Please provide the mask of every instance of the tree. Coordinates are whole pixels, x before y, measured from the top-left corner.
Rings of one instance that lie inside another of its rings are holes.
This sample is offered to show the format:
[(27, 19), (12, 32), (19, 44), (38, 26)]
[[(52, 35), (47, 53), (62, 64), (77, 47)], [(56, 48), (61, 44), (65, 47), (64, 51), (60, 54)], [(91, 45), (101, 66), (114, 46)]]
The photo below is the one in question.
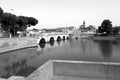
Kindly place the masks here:
[(28, 28), (26, 27), (35, 26), (38, 22), (38, 20), (33, 17), (19, 16), (14, 15), (16, 14), (6, 13), (8, 12), (4, 13), (3, 12), (3, 11), (1, 7), (0, 8), (0, 23), (2, 31), (3, 31), (9, 35), (10, 34), (14, 35), (13, 36), (17, 35), (17, 32), (20, 31), (24, 31)]
[(36, 26), (34, 25), (38, 24), (38, 20), (32, 17), (27, 17), (28, 21), (28, 25), (29, 27), (32, 26)]
[(27, 17), (23, 16), (18, 16), (17, 21), (18, 26), (19, 24), (19, 31), (23, 31), (27, 29), (28, 20)]
[(16, 35), (17, 31), (16, 32), (17, 26), (16, 28), (17, 23), (16, 25), (17, 17), (17, 16), (13, 14), (9, 13), (3, 13), (1, 16), (1, 26), (2, 30), (6, 32), (6, 33), (10, 32), (13, 36)]
[(4, 14), (3, 13), (3, 11), (1, 7), (0, 8), (0, 15)]
[(0, 28), (1, 26), (1, 16), (3, 13), (3, 11), (1, 7), (0, 8)]
[(120, 34), (119, 33), (120, 27), (118, 26), (116, 26), (112, 28), (112, 31), (114, 35)]
[(98, 32), (102, 33), (103, 34), (109, 35), (112, 34), (112, 25), (110, 20), (106, 19), (107, 20), (104, 20), (98, 30)]
[(19, 16), (18, 15), (17, 24), (19, 25), (19, 29), (20, 31), (24, 31), (28, 28), (27, 27), (35, 26), (38, 22), (38, 20), (32, 17)]
[(102, 28), (101, 30), (101, 26), (99, 26), (97, 32), (99, 33), (103, 33)]

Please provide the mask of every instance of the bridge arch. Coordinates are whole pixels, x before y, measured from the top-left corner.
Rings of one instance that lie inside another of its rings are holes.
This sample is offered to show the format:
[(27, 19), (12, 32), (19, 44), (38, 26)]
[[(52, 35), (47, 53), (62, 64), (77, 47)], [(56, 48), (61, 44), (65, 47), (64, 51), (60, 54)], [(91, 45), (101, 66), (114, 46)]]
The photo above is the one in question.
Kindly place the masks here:
[(69, 37), (69, 36), (67, 36), (66, 38), (68, 41)]
[(66, 38), (64, 35), (62, 39), (65, 40)]
[(53, 33), (55, 34), (48, 33), (44, 33), (46, 34), (42, 34), (38, 37), (37, 42), (38, 44), (41, 43), (51, 42), (52, 40), (52, 42), (57, 41), (59, 41), (69, 39), (69, 35), (67, 34), (57, 34)]
[(57, 38), (57, 41), (61, 41), (61, 37), (59, 35)]
[(50, 37), (49, 42), (54, 42), (55, 41), (54, 37)]
[(78, 38), (79, 37), (74, 38), (77, 40)]
[(46, 43), (46, 42), (45, 38), (41, 38), (39, 42), (39, 44), (42, 43)]

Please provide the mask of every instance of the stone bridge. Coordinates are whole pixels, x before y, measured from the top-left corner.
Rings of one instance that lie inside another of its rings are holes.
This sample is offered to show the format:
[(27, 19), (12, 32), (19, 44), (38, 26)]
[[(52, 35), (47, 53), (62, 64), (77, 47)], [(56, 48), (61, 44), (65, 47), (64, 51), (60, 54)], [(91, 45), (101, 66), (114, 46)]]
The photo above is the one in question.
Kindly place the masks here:
[(51, 33), (44, 33), (40, 34), (37, 40), (38, 45), (40, 43), (52, 42), (57, 41), (64, 40), (69, 38), (69, 34), (61, 32), (53, 32)]

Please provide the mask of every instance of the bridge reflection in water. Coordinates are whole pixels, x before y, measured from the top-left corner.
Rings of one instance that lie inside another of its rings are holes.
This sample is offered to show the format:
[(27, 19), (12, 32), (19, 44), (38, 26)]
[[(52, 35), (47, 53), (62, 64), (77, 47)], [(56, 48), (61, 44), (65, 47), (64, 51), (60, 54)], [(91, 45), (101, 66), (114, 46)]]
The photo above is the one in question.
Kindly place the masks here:
[[(35, 70), (42, 64), (43, 64), (43, 61), (42, 62), (38, 60), (38, 61), (36, 61), (37, 57), (40, 55), (42, 55), (44, 50), (50, 50), (52, 46), (53, 50), (54, 49), (58, 47), (59, 46), (58, 43), (59, 42), (59, 45), (61, 41), (62, 41), (64, 40), (60, 40), (57, 42), (55, 42), (53, 41), (49, 43), (40, 43), (38, 46), (37, 51), (35, 46), (35, 48), (30, 48), (17, 51), (13, 52), (11, 52), (4, 54), (0, 55), (0, 65), (1, 63), (0, 68), (0, 79), (1, 77), (4, 78), (9, 78), (7, 77), (18, 75), (23, 76), (27, 76)], [(38, 62), (39, 61), (40, 64), (38, 65), (35, 63)], [(45, 58), (43, 57), (40, 58), (43, 60), (42, 58)], [(63, 45), (62, 43), (61, 45)]]
[(73, 39), (69, 40), (62, 40), (59, 42), (56, 41), (52, 43), (46, 43), (42, 44), (37, 47), (30, 48), (17, 51), (11, 52), (4, 54), (0, 55), (0, 77), (4, 77), (7, 78), (13, 75), (13, 76), (17, 75), (18, 76), (27, 76), (35, 70), (40, 66), (50, 59), (70, 60), (90, 61), (114, 62), (120, 62), (120, 53), (119, 55), (120, 49), (120, 43), (119, 41), (115, 42), (116, 41), (111, 42), (107, 41), (97, 41), (82, 39)]
[[(68, 38), (65, 38), (64, 36), (62, 40), (61, 37), (58, 36), (58, 40), (56, 42), (53, 37), (51, 37), (52, 39), (51, 38), (49, 43), (46, 43), (46, 42), (41, 42), (39, 43), (37, 51), (40, 51), (44, 49), (48, 49), (52, 47), (58, 47), (58, 45), (60, 45), (61, 42), (61, 40), (62, 42), (66, 41), (66, 39), (68, 40)], [(57, 43), (57, 45), (55, 43)], [(46, 45), (47, 44), (47, 45)], [(55, 45), (54, 45), (55, 44)]]

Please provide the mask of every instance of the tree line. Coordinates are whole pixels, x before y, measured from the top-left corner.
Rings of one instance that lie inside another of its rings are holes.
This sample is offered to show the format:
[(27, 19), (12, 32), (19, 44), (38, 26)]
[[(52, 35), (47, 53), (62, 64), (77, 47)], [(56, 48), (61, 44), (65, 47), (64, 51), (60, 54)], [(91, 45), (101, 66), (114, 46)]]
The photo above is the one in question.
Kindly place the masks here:
[(107, 19), (103, 20), (104, 21), (100, 24), (102, 25), (98, 27), (97, 33), (99, 33), (104, 36), (105, 34), (105, 36), (108, 35), (115, 35), (119, 33), (120, 27), (118, 26), (113, 27), (112, 25), (112, 21), (108, 20), (110, 19)]
[(6, 12), (3, 11), (1, 7), (0, 9), (0, 20), (1, 30), (7, 34), (11, 34), (13, 36), (17, 35), (17, 32), (20, 31), (24, 31), (28, 28), (26, 27), (36, 26), (34, 25), (38, 24), (38, 20), (37, 19), (33, 17), (21, 16), (17, 16), (14, 14)]

